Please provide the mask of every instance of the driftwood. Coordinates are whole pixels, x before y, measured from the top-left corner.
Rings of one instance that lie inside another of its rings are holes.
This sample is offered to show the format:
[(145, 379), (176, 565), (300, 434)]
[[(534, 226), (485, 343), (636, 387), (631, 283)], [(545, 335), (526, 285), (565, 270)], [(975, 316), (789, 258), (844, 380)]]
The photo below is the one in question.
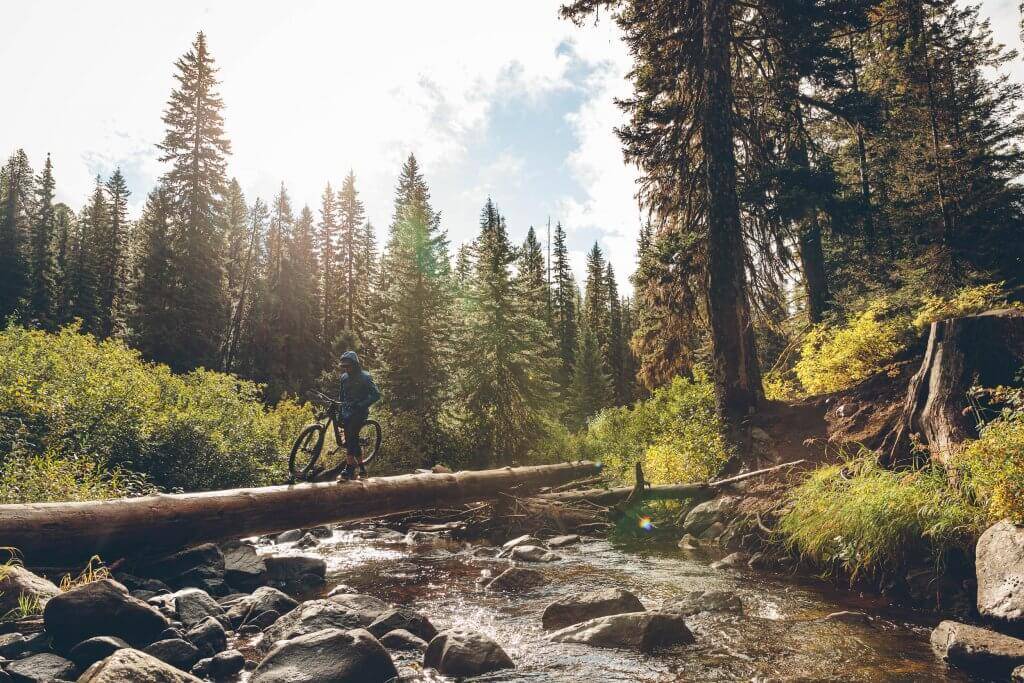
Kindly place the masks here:
[(421, 474), (374, 478), (360, 481), (308, 484), (156, 496), (91, 502), (0, 505), (0, 546), (17, 548), (27, 565), (72, 566), (98, 554), (109, 563), (127, 556), (158, 555), (205, 542), (218, 541), (342, 521), (376, 518), (393, 513), (493, 499), (509, 493), (524, 495), (539, 488), (595, 475), (600, 466), (588, 461), (555, 465), (459, 472), (452, 474)]
[(883, 441), (881, 451), (884, 463), (891, 466), (908, 464), (913, 460), (915, 440), (926, 446), (931, 456), (944, 465), (958, 444), (977, 435), (977, 419), (969, 405), (968, 393), (972, 386), (992, 387), (1011, 384), (1024, 362), (1024, 313), (1015, 309), (1002, 309), (974, 315), (940, 321), (930, 324), (925, 354), (920, 368), (910, 381), (903, 408), (897, 423)]

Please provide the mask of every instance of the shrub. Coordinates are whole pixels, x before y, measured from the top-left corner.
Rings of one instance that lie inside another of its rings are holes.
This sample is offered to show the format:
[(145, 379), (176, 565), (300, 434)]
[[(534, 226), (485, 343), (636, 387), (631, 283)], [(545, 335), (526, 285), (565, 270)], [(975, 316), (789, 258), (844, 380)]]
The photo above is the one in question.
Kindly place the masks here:
[(1002, 282), (964, 287), (950, 297), (925, 296), (920, 309), (913, 322), (916, 328), (923, 329), (933, 322), (950, 318), (979, 313), (988, 310), (1007, 306), (1007, 299)]
[(964, 486), (984, 508), (986, 522), (994, 522), (1007, 517), (1018, 523), (1024, 522), (1024, 410), (1021, 406), (1021, 391), (1010, 393), (1010, 403), (999, 416), (982, 427), (979, 440), (967, 442), (954, 457), (952, 463), (957, 469)]
[(978, 527), (979, 511), (967, 498), (949, 486), (945, 471), (938, 467), (898, 472), (878, 466), (875, 454), (868, 453), (840, 464), (817, 469), (801, 484), (790, 492), (791, 509), (782, 517), (778, 528), (788, 546), (827, 569), (840, 568), (852, 578), (862, 574), (878, 576), (905, 566), (924, 555), (938, 562), (947, 548), (961, 544)]
[(97, 500), (148, 494), (155, 491), (144, 475), (117, 469), (109, 471), (98, 463), (86, 457), (63, 459), (51, 454), (8, 457), (0, 471), (0, 504), (17, 503)]
[(876, 300), (863, 312), (855, 316), (844, 326), (818, 325), (811, 329), (803, 343), (800, 360), (795, 364), (795, 372), (805, 390), (811, 394), (827, 393), (847, 388), (881, 370), (905, 345), (907, 326), (903, 317), (886, 318), (886, 306), (884, 300)]

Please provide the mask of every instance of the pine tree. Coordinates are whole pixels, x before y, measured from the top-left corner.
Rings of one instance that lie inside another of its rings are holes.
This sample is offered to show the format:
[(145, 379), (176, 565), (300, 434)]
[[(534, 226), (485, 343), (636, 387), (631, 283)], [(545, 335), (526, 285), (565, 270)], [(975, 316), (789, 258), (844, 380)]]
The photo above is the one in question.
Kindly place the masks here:
[[(585, 296), (582, 317), (596, 337), (600, 351), (606, 363), (610, 352), (610, 300), (606, 275), (606, 264), (599, 246), (596, 242), (587, 256), (586, 267)], [(610, 370), (606, 364), (605, 370), (607, 374)]]
[(612, 265), (608, 261), (605, 271), (605, 290), (609, 301), (608, 318), (607, 369), (612, 385), (612, 404), (617, 405), (623, 405), (629, 402), (630, 398), (625, 363), (626, 343), (623, 326), (623, 303), (619, 298), (617, 286)]
[(338, 235), (337, 266), (340, 280), (342, 325), (349, 333), (355, 334), (364, 329), (366, 312), (364, 304), (367, 282), (361, 278), (365, 276), (360, 267), (364, 245), (363, 233), (365, 218), (365, 209), (356, 189), (354, 172), (349, 172), (338, 195), (339, 230)]
[(6, 324), (8, 318), (23, 306), (28, 295), (28, 284), (29, 266), (27, 258), (32, 185), (33, 178), (27, 155), (19, 149), (7, 162), (0, 177), (0, 261), (0, 325)]
[(576, 348), (578, 344), (577, 335), (577, 310), (575, 300), (576, 285), (569, 262), (565, 231), (559, 221), (555, 229), (553, 273), (553, 323), (560, 364), (556, 372), (556, 380), (563, 388), (568, 387), (572, 379)]
[(516, 288), (525, 303), (529, 308), (531, 317), (545, 322), (550, 332), (552, 324), (550, 317), (550, 298), (544, 255), (532, 225), (528, 231), (527, 236), (519, 251), (517, 263)]
[(228, 186), (223, 210), (223, 230), (225, 238), (225, 280), (226, 288), (233, 311), (237, 301), (250, 241), (250, 233), (249, 212), (244, 194), (237, 179), (232, 178)]
[(76, 217), (73, 211), (66, 204), (58, 203), (55, 207), (55, 246), (54, 250), (56, 281), (55, 321), (61, 325), (67, 324), (71, 319), (71, 302), (72, 292), (69, 277), (71, 273), (71, 263)]
[(93, 224), (93, 234), (95, 241), (93, 248), (95, 275), (96, 279), (97, 317), (94, 327), (95, 333), (101, 337), (109, 337), (118, 329), (123, 319), (124, 293), (127, 280), (127, 259), (128, 237), (127, 202), (130, 192), (120, 169), (116, 170), (104, 185), (106, 196), (106, 214), (103, 220), (97, 216)]
[(285, 310), (290, 327), (287, 347), (289, 380), (287, 384), (289, 393), (298, 395), (310, 389), (320, 369), (321, 361), (320, 321), (317, 283), (320, 277), (314, 235), (314, 216), (310, 207), (304, 206), (295, 224), (293, 238), (289, 243), (290, 253), (288, 257), (289, 269), (287, 277), (290, 283), (286, 290), (292, 294)]
[(32, 226), (31, 243), (31, 284), (29, 302), (32, 320), (45, 329), (52, 329), (56, 321), (56, 297), (57, 275), (54, 249), (57, 227), (57, 218), (54, 204), (55, 184), (51, 159), (48, 154), (43, 170), (37, 179), (35, 191), (35, 214)]
[(197, 366), (213, 367), (217, 364), (221, 338), (226, 326), (227, 300), (223, 285), (224, 238), (219, 223), (225, 189), (225, 157), (230, 151), (230, 144), (224, 135), (222, 113), (223, 103), (217, 89), (216, 70), (203, 33), (199, 33), (189, 51), (176, 62), (178, 87), (172, 93), (163, 117), (167, 130), (160, 148), (163, 153), (161, 160), (172, 164), (164, 180), (174, 201), (175, 213), (172, 233), (177, 301), (171, 313), (171, 346), (179, 351), (170, 363), (175, 369), (187, 369)]
[(329, 182), (322, 193), (318, 231), (320, 285), (320, 315), (322, 322), (321, 334), (326, 352), (330, 353), (341, 327), (341, 317), (339, 300), (341, 294), (339, 290), (341, 281), (338, 270), (337, 250), (338, 244), (338, 220), (336, 195)]
[(81, 320), (83, 331), (99, 334), (100, 330), (100, 250), (101, 239), (109, 234), (110, 215), (104, 186), (101, 177), (97, 175), (93, 192), (88, 203), (80, 212), (72, 248), (71, 301), (71, 317)]
[(234, 305), (223, 366), (226, 372), (231, 372), (237, 367), (245, 367), (251, 375), (253, 371), (253, 335), (255, 329), (261, 258), (261, 247), (269, 211), (261, 199), (257, 199), (249, 212), (247, 242), (240, 270), (238, 292)]
[(176, 305), (177, 289), (175, 279), (171, 232), (174, 219), (174, 204), (170, 190), (161, 183), (148, 195), (139, 224), (139, 241), (131, 296), (132, 304), (129, 314), (129, 338), (145, 357), (156, 362), (167, 363), (175, 359), (178, 351), (174, 346), (175, 333), (170, 327), (175, 319), (171, 311)]
[(611, 383), (604, 369), (603, 359), (596, 335), (589, 325), (588, 321), (584, 318), (581, 325), (579, 339), (570, 392), (572, 403), (569, 418), (572, 425), (578, 428), (584, 426), (587, 420), (608, 405), (611, 388)]

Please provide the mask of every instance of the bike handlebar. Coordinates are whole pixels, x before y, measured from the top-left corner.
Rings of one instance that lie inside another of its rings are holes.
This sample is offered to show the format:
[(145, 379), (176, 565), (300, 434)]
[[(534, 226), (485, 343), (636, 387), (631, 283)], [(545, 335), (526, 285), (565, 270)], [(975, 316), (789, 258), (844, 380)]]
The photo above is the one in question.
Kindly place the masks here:
[(339, 405), (342, 403), (338, 400), (328, 396), (317, 390), (313, 390), (309, 393), (315, 396), (324, 402), (335, 405)]

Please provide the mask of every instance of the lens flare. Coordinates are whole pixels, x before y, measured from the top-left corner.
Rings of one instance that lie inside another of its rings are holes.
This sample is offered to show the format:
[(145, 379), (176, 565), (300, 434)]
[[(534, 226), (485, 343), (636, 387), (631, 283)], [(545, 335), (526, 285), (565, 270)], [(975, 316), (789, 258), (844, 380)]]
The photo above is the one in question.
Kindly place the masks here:
[(649, 532), (653, 530), (654, 526), (650, 517), (645, 516), (640, 518), (638, 522), (641, 529), (645, 531)]

